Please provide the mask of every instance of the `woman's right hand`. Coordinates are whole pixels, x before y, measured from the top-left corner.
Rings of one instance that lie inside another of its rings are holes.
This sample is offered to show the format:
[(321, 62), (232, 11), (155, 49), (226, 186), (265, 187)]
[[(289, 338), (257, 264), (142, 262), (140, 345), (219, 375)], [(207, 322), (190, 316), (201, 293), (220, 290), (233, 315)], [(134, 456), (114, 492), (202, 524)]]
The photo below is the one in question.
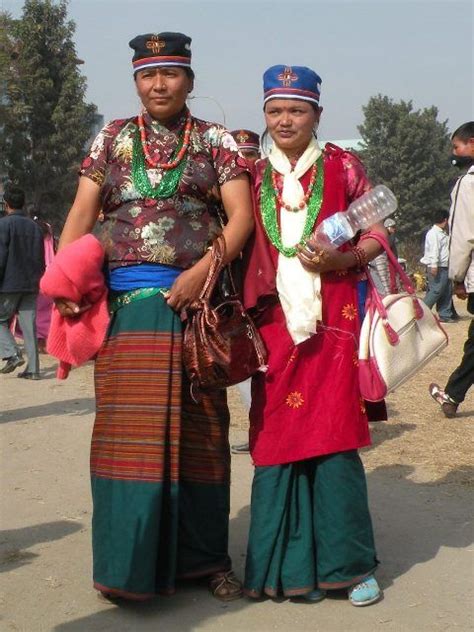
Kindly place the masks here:
[(55, 305), (62, 317), (76, 317), (83, 313), (91, 308), (91, 304), (86, 304), (80, 305), (70, 300), (62, 298), (57, 298), (59, 299), (55, 299)]

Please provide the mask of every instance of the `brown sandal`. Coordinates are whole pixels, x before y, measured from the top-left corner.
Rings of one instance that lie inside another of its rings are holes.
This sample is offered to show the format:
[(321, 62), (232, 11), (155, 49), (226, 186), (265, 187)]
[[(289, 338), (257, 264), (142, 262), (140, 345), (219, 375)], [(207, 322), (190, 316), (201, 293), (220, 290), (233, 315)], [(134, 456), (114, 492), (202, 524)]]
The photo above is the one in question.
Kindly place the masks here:
[(243, 596), (242, 584), (237, 578), (232, 570), (225, 572), (219, 572), (212, 575), (209, 580), (208, 586), (214, 597), (222, 601), (230, 601), (238, 599)]

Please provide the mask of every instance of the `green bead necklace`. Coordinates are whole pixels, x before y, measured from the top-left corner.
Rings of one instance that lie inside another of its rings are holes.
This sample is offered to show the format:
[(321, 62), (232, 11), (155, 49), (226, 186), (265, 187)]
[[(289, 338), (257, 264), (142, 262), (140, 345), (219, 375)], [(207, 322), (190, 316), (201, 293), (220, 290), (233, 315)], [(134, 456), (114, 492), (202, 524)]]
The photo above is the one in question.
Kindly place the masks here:
[(323, 159), (321, 155), (316, 162), (317, 172), (315, 184), (307, 205), (307, 215), (302, 235), (300, 241), (294, 247), (285, 247), (282, 242), (281, 235), (278, 224), (276, 202), (277, 198), (272, 181), (272, 168), (270, 162), (265, 171), (262, 183), (261, 192), (261, 200), (260, 209), (263, 225), (266, 233), (271, 243), (286, 257), (294, 257), (297, 253), (297, 245), (304, 244), (310, 236), (315, 223), (318, 217), (321, 208), (323, 193)]
[[(139, 130), (137, 129), (133, 139), (132, 167), (131, 172), (133, 183), (136, 189), (143, 198), (168, 198), (175, 194), (187, 161), (185, 156), (176, 167), (163, 173), (161, 180), (157, 186), (153, 186), (150, 181), (146, 168), (145, 157), (142, 146)], [(174, 160), (180, 151), (184, 141), (182, 136), (176, 149), (173, 153), (171, 160)]]

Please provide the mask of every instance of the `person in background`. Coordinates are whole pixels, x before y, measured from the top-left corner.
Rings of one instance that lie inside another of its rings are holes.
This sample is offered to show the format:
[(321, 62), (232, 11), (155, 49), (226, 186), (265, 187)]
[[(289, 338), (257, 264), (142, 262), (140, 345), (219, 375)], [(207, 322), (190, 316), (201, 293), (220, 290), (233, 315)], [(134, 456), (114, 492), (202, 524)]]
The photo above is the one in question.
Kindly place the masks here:
[[(46, 296), (40, 291), (38, 295), (37, 308), (37, 334), (39, 351), (45, 354), (46, 348), (46, 342), (48, 335), (50, 326), (53, 303), (52, 299)], [(54, 258), (55, 252), (55, 243), (53, 229), (50, 223), (42, 219), (40, 215), (36, 214), (33, 218), (38, 224), (42, 230), (44, 242), (45, 268), (48, 267)]]
[[(457, 297), (467, 301), (467, 309), (470, 314), (474, 314), (474, 120), (460, 126), (453, 134), (451, 139), (453, 151), (453, 164), (465, 172), (457, 180), (451, 194), (451, 205), (449, 222), (450, 234), (449, 259), (449, 278), (454, 282), (454, 291)], [(474, 383), (474, 318), (469, 325), (467, 338), (465, 342), (461, 362), (450, 376), (444, 389), (434, 382), (429, 385), (429, 393), (440, 406), (444, 415), (448, 418), (454, 418), (469, 389)]]
[(388, 233), (388, 241), (392, 251), (396, 258), (398, 258), (397, 238), (396, 235), (396, 223), (393, 218), (389, 218), (384, 221), (384, 226)]
[(10, 184), (5, 187), (3, 198), (5, 205), (6, 215), (0, 219), (0, 354), (5, 363), (0, 370), (0, 374), (8, 374), (25, 363), (20, 349), (10, 329), (11, 320), (17, 315), (23, 333), (27, 362), (26, 369), (19, 373), (17, 377), (33, 380), (40, 379), (40, 370), (36, 326), (36, 313), (39, 282), (45, 267), (43, 237), (41, 229), (36, 222), (29, 218), (24, 210), (25, 198), (24, 190), (14, 185)]
[[(40, 289), (37, 299), (36, 322), (36, 328), (38, 344), (38, 349), (40, 353), (46, 353), (46, 343), (49, 331), (53, 304), (53, 300), (43, 294)], [(55, 243), (52, 225), (41, 218), (40, 214), (37, 212), (31, 214), (34, 220), (39, 226), (43, 233), (44, 241), (45, 269), (47, 268), (54, 258), (55, 250)], [(13, 329), (17, 337), (24, 337), (17, 318), (15, 321)]]
[(241, 154), (251, 165), (257, 161), (260, 157), (260, 138), (258, 134), (252, 131), (244, 129), (231, 131), (231, 134), (235, 140)]
[[(231, 133), (236, 142), (240, 152), (251, 166), (260, 158), (260, 138), (258, 134), (250, 130), (242, 129), (232, 131)], [(251, 403), (251, 379), (249, 379), (238, 385), (239, 390), (242, 402), (247, 412), (249, 411)], [(231, 452), (234, 454), (249, 454), (249, 444), (247, 440), (246, 442), (231, 445)]]
[(441, 322), (446, 323), (456, 322), (452, 315), (452, 284), (448, 275), (449, 247), (448, 226), (449, 212), (443, 209), (436, 209), (432, 216), (433, 226), (425, 235), (424, 254), (420, 261), (427, 269), (428, 290), (423, 300), (430, 309), (435, 305)]
[[(111, 121), (99, 133), (82, 165), (77, 194), (60, 239), (60, 249), (92, 231), (102, 210), (103, 222), (100, 238), (106, 250), (111, 322), (95, 364), (96, 416), (92, 437), (91, 456), (93, 581), (102, 598), (144, 601), (160, 593), (173, 594), (178, 579), (207, 578), (208, 588), (217, 599), (228, 601), (242, 597), (242, 586), (233, 572), (228, 550), (230, 487), (229, 413), (225, 389), (210, 391), (194, 402), (182, 363), (183, 321), (186, 310), (199, 296), (208, 274), (211, 255), (209, 247), (220, 232), (226, 239), (226, 263), (238, 256), (253, 228), (252, 207), (248, 168), (229, 132), (220, 125), (194, 118), (185, 102), (193, 89), (194, 73), (191, 67), (191, 38), (181, 33), (164, 32), (140, 35), (131, 40), (133, 80), (143, 108), (137, 116)], [(63, 316), (75, 318), (84, 307), (58, 298), (57, 304)], [(227, 218), (222, 229), (220, 217)]]

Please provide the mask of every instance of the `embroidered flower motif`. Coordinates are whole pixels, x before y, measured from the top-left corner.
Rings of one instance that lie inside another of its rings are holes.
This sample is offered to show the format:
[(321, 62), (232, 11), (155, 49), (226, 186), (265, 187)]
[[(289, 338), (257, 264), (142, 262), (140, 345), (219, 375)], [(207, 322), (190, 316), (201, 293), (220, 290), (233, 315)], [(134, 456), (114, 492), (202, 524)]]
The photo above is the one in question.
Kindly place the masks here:
[(221, 147), (238, 153), (238, 147), (236, 142), (232, 135), (224, 128), (217, 125), (213, 125), (203, 135), (206, 140), (210, 143), (211, 147)]
[(103, 128), (96, 137), (92, 144), (90, 151), (90, 158), (97, 159), (104, 149), (106, 134), (106, 129), (108, 128)]
[(342, 316), (347, 319), (353, 321), (356, 317), (357, 313), (356, 308), (353, 304), (347, 304), (343, 307), (342, 312)]
[(215, 125), (213, 125), (206, 130), (203, 135), (206, 141), (208, 141), (213, 148), (219, 146), (223, 130), (222, 128)]
[(163, 216), (157, 220), (157, 225), (161, 231), (168, 231), (172, 229), (176, 221), (172, 218), (167, 216)]
[(138, 206), (132, 206), (128, 211), (130, 215), (134, 218), (135, 218), (142, 212), (140, 207)]
[(132, 158), (133, 150), (133, 137), (128, 128), (124, 128), (117, 136), (114, 144), (112, 156), (116, 159), (122, 160), (125, 162), (131, 162)]
[(160, 170), (156, 169), (148, 169), (147, 172), (148, 177), (150, 184), (154, 187), (158, 186), (162, 179), (163, 175), (163, 174)]
[(95, 138), (90, 150), (89, 154), (94, 160), (98, 160), (97, 159), (104, 150), (105, 144), (105, 139), (110, 138), (111, 134), (111, 129), (113, 129), (113, 121), (109, 122), (100, 131)]
[(290, 408), (297, 409), (304, 405), (304, 399), (301, 393), (297, 391), (290, 392), (286, 399), (286, 403)]
[(160, 263), (166, 265), (170, 265), (174, 263), (176, 258), (176, 249), (168, 244), (152, 243), (144, 239), (144, 245), (139, 250), (143, 253), (145, 260), (154, 263)]
[(102, 186), (102, 185), (104, 181), (104, 175), (102, 172), (98, 170), (93, 170), (95, 171), (89, 172), (88, 177), (94, 182), (100, 186)]
[(132, 180), (130, 176), (123, 178), (123, 182), (120, 187), (120, 193), (119, 204), (121, 200), (124, 202), (131, 201), (135, 201), (138, 199), (139, 195), (134, 186)]
[(147, 245), (154, 246), (163, 243), (164, 234), (162, 228), (155, 223), (151, 222), (144, 226), (141, 231), (141, 237)]
[(229, 149), (232, 151), (238, 152), (238, 148), (237, 144), (235, 140), (231, 134), (227, 132), (225, 132), (222, 136), (222, 140), (221, 144), (224, 149)]
[(198, 134), (196, 129), (193, 126), (193, 128), (190, 135), (190, 146), (189, 151), (192, 153), (197, 153), (201, 151), (203, 147), (200, 135)]
[(197, 252), (203, 252), (203, 250), (205, 250), (207, 243), (205, 242), (196, 242), (192, 244), (192, 248)]

